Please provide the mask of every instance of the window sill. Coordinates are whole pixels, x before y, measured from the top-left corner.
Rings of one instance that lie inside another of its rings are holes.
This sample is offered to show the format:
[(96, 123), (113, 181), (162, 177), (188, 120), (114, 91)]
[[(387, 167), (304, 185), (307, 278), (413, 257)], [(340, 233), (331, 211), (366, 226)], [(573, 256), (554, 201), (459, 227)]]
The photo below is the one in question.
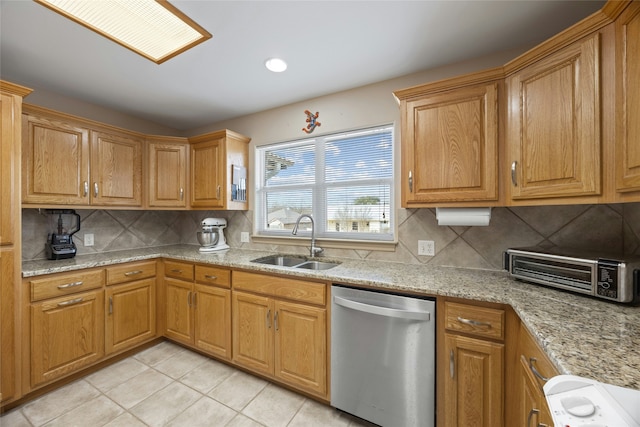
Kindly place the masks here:
[[(316, 239), (316, 245), (322, 248), (360, 250), (370, 250), (391, 252), (395, 251), (397, 245), (397, 241), (390, 241), (386, 242), (362, 240), (344, 239)], [(256, 243), (276, 245), (299, 246), (310, 246), (310, 238), (306, 237), (302, 238), (273, 236), (251, 235), (252, 242)]]

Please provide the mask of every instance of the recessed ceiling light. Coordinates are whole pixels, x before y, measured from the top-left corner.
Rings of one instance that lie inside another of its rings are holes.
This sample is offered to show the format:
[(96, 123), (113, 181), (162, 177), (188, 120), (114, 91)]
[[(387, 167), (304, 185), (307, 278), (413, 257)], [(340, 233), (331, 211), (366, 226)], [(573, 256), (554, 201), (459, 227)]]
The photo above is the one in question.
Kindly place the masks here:
[(165, 0), (111, 0), (89, 1), (67, 0), (35, 0), (35, 1), (68, 18), (159, 64), (212, 37), (213, 36)]
[(287, 65), (285, 61), (281, 59), (277, 58), (269, 58), (265, 63), (266, 68), (271, 71), (274, 72), (282, 72), (286, 70), (287, 69)]

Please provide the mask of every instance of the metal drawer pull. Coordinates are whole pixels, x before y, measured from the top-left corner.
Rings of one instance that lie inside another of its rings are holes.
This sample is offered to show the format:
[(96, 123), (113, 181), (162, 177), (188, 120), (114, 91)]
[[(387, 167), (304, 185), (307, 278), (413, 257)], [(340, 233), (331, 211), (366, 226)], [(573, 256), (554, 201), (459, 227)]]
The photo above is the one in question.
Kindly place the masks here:
[(518, 186), (517, 181), (517, 161), (513, 161), (511, 167), (511, 177), (512, 183), (514, 186)]
[(534, 357), (530, 357), (529, 360), (529, 367), (533, 374), (541, 380), (546, 382), (550, 379), (544, 376), (535, 368), (534, 363), (538, 360)]
[(267, 312), (266, 317), (267, 328), (269, 329), (271, 328), (270, 317), (271, 312), (270, 308)]
[(66, 284), (57, 286), (58, 289), (65, 289), (82, 285), (83, 283), (83, 281), (79, 281), (77, 282), (68, 283)]
[(173, 273), (177, 273), (182, 274), (183, 272), (182, 270), (178, 269), (172, 269), (171, 272)]
[(450, 376), (453, 380), (455, 373), (455, 368), (454, 351), (452, 350), (450, 350), (450, 367), (449, 365), (450, 371)]
[(217, 276), (211, 275), (205, 275), (204, 277), (207, 279), (212, 280), (216, 280), (217, 278)]
[(83, 299), (82, 297), (62, 302), (57, 304), (60, 308), (61, 307), (67, 306), (79, 303), (83, 301)]
[(144, 271), (141, 270), (135, 270), (133, 271), (127, 272), (123, 275), (127, 276), (130, 276), (140, 274)]
[(463, 318), (461, 317), (457, 317), (457, 320), (461, 323), (475, 327), (486, 327), (490, 328), (492, 327), (491, 323), (487, 322), (478, 321), (470, 319)]

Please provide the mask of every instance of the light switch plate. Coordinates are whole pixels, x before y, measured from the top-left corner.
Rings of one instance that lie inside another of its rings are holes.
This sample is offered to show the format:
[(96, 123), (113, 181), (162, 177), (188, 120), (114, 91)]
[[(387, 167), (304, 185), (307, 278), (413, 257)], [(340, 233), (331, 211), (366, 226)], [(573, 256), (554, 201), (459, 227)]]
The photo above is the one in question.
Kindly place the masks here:
[(94, 234), (90, 233), (86, 233), (85, 235), (84, 233), (84, 246), (86, 247), (95, 245), (94, 244)]
[(250, 241), (250, 237), (249, 232), (241, 232), (240, 239), (241, 239), (241, 243), (249, 243)]
[(430, 240), (419, 240), (418, 243), (418, 255), (430, 256), (434, 256), (435, 254), (435, 242)]

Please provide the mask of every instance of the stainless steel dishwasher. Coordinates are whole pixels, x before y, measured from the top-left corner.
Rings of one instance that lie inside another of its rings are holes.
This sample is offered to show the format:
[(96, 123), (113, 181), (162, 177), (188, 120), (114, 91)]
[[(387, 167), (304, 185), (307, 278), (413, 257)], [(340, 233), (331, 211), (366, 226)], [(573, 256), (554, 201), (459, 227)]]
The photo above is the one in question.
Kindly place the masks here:
[(331, 406), (384, 427), (410, 426), (431, 427), (435, 426), (435, 301), (381, 292), (353, 288), (340, 285), (332, 285), (331, 342)]

